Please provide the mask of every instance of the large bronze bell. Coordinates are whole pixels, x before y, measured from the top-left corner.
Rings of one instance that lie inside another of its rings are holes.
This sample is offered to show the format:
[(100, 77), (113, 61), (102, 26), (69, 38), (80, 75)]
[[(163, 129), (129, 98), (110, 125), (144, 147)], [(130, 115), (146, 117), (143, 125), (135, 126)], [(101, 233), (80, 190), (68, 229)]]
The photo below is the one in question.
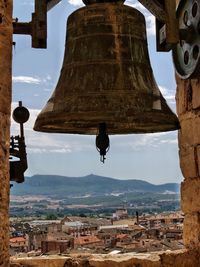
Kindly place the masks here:
[(101, 123), (106, 123), (107, 134), (121, 134), (158, 132), (176, 130), (179, 125), (176, 115), (171, 111), (159, 90), (154, 78), (149, 58), (147, 44), (145, 22), (144, 16), (137, 10), (118, 2), (113, 3), (93, 3), (77, 10), (69, 16), (67, 24), (67, 32), (66, 45), (63, 65), (58, 83), (53, 94), (39, 115), (35, 123), (34, 129), (38, 131), (58, 133), (89, 134), (97, 134), (97, 129)]

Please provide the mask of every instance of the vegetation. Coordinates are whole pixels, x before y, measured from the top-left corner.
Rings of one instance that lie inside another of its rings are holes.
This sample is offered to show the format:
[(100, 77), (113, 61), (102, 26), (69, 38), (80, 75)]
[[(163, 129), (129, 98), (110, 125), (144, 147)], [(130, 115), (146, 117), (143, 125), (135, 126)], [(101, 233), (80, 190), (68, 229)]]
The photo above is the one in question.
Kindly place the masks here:
[[(89, 175), (84, 177), (68, 177), (49, 175), (36, 175), (31, 177), (26, 177), (24, 184), (15, 184), (11, 190), (11, 195), (47, 195), (53, 198), (64, 199), (68, 196), (72, 198), (77, 197), (89, 196), (93, 197), (104, 196), (108, 197), (111, 193), (117, 195), (115, 194), (125, 193), (129, 194), (139, 192), (162, 193), (168, 191), (179, 193), (179, 184), (174, 183), (170, 183), (161, 185), (156, 185), (140, 180), (121, 180), (105, 177), (93, 175)], [(115, 196), (110, 196), (114, 201)]]
[(47, 214), (45, 218), (45, 220), (57, 220), (58, 218), (56, 214), (52, 213), (48, 214)]
[[(34, 216), (38, 217), (42, 216), (46, 219), (53, 220), (58, 217), (62, 217), (66, 215), (97, 216), (110, 216), (117, 208), (126, 207), (130, 214), (135, 214), (136, 211), (145, 212), (152, 212), (173, 211), (179, 209), (180, 200), (179, 199), (179, 185), (174, 183), (175, 184), (154, 185), (141, 180), (122, 180), (92, 175), (76, 178), (65, 177), (61, 176), (39, 175), (25, 178), (25, 183), (19, 185), (15, 185), (11, 190), (11, 194), (21, 196), (21, 201), (11, 201), (10, 214), (12, 216)], [(32, 200), (30, 196), (34, 196)], [(25, 199), (27, 195), (29, 198)]]

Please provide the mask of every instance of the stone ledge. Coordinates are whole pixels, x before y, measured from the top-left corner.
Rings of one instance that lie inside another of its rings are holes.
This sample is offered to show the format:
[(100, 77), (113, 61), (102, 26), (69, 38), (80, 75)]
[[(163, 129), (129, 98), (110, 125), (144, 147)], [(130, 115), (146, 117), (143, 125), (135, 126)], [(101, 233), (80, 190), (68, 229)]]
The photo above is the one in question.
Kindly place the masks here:
[(170, 252), (148, 253), (140, 254), (132, 253), (112, 255), (95, 254), (89, 255), (76, 255), (56, 256), (58, 255), (50, 256), (44, 256), (25, 258), (19, 258), (11, 257), (11, 267), (173, 267), (196, 267), (200, 266), (200, 251), (196, 250), (177, 250), (179, 251)]

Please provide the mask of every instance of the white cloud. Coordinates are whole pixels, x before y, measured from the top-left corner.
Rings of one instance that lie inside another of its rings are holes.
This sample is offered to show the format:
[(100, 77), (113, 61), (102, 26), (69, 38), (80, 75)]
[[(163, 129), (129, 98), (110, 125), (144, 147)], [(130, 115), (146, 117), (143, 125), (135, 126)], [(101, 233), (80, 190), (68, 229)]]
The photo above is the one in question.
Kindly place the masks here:
[(175, 104), (175, 90), (171, 90), (165, 87), (161, 86), (159, 86), (159, 88), (164, 98), (171, 104)]
[(74, 6), (78, 6), (79, 7), (83, 5), (83, 4), (82, 0), (68, 0), (69, 4), (70, 4)]
[(16, 83), (22, 83), (35, 84), (39, 84), (41, 83), (41, 79), (39, 78), (28, 76), (13, 76), (12, 79), (13, 82)]
[(46, 77), (42, 79), (43, 83), (47, 83), (51, 82), (52, 78), (48, 73)]
[[(75, 135), (59, 134), (48, 133), (38, 132), (34, 131), (33, 128), (35, 121), (40, 111), (41, 110), (35, 109), (29, 109), (30, 115), (29, 119), (24, 125), (25, 138), (27, 147), (27, 151), (30, 153), (70, 153), (76, 151), (85, 151), (89, 150), (94, 149), (93, 141), (91, 142), (92, 137)], [(20, 126), (12, 118), (11, 123), (11, 135), (19, 135)], [(18, 103), (14, 102), (12, 104), (12, 110), (18, 106)]]
[(67, 149), (65, 148), (61, 148), (59, 149), (55, 149), (50, 152), (57, 153), (70, 153), (73, 151), (69, 148)]
[(161, 145), (167, 145), (165, 144), (172, 145), (177, 145), (177, 135), (176, 131), (172, 131), (174, 132), (162, 132), (158, 133), (140, 134), (133, 134), (125, 136), (113, 136), (111, 141), (112, 143), (112, 147), (117, 147), (121, 149), (130, 149), (130, 148), (135, 151), (140, 151), (152, 148), (160, 148)]
[(178, 139), (177, 138), (175, 139), (170, 139), (172, 140), (167, 139), (165, 140), (161, 140), (160, 143), (165, 144), (177, 144), (178, 146)]
[(148, 16), (144, 16), (146, 17), (147, 29), (147, 35), (155, 35), (155, 19), (153, 15), (146, 15)]
[(174, 141), (174, 133), (162, 132), (164, 133), (157, 133), (145, 134), (141, 135), (139, 139), (131, 146), (135, 149), (139, 149), (141, 147), (159, 147), (160, 145), (165, 143), (172, 144), (171, 141), (172, 135)]
[(52, 80), (51, 76), (47, 74), (47, 76), (45, 77), (40, 77), (24, 76), (13, 76), (12, 79), (13, 83), (21, 83), (36, 84), (36, 85), (41, 84), (52, 85)]
[(32, 0), (23, 0), (25, 1), (20, 1), (20, 4), (23, 5), (29, 5), (34, 6), (34, 1)]
[(47, 153), (61, 153), (65, 154), (73, 152), (70, 150), (72, 149), (59, 148), (61, 149), (56, 149), (42, 148), (28, 147), (27, 150), (28, 153), (33, 153), (37, 154), (40, 153), (38, 154)]
[(33, 153), (38, 154), (47, 153), (48, 152), (47, 149), (43, 148), (44, 149), (38, 148), (31, 148), (27, 147), (27, 152), (29, 153)]

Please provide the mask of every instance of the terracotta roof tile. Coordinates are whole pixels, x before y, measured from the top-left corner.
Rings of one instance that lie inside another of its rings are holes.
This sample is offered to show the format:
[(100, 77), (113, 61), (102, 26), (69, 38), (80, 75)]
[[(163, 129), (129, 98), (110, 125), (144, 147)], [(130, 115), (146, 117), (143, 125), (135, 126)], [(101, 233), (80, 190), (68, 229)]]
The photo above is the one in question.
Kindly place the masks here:
[(10, 239), (10, 243), (24, 242), (27, 240), (23, 237), (13, 237), (11, 238)]
[(78, 245), (82, 245), (87, 244), (97, 243), (101, 242), (101, 240), (97, 238), (98, 237), (91, 235), (87, 235), (89, 236), (81, 236), (74, 239), (74, 243)]

